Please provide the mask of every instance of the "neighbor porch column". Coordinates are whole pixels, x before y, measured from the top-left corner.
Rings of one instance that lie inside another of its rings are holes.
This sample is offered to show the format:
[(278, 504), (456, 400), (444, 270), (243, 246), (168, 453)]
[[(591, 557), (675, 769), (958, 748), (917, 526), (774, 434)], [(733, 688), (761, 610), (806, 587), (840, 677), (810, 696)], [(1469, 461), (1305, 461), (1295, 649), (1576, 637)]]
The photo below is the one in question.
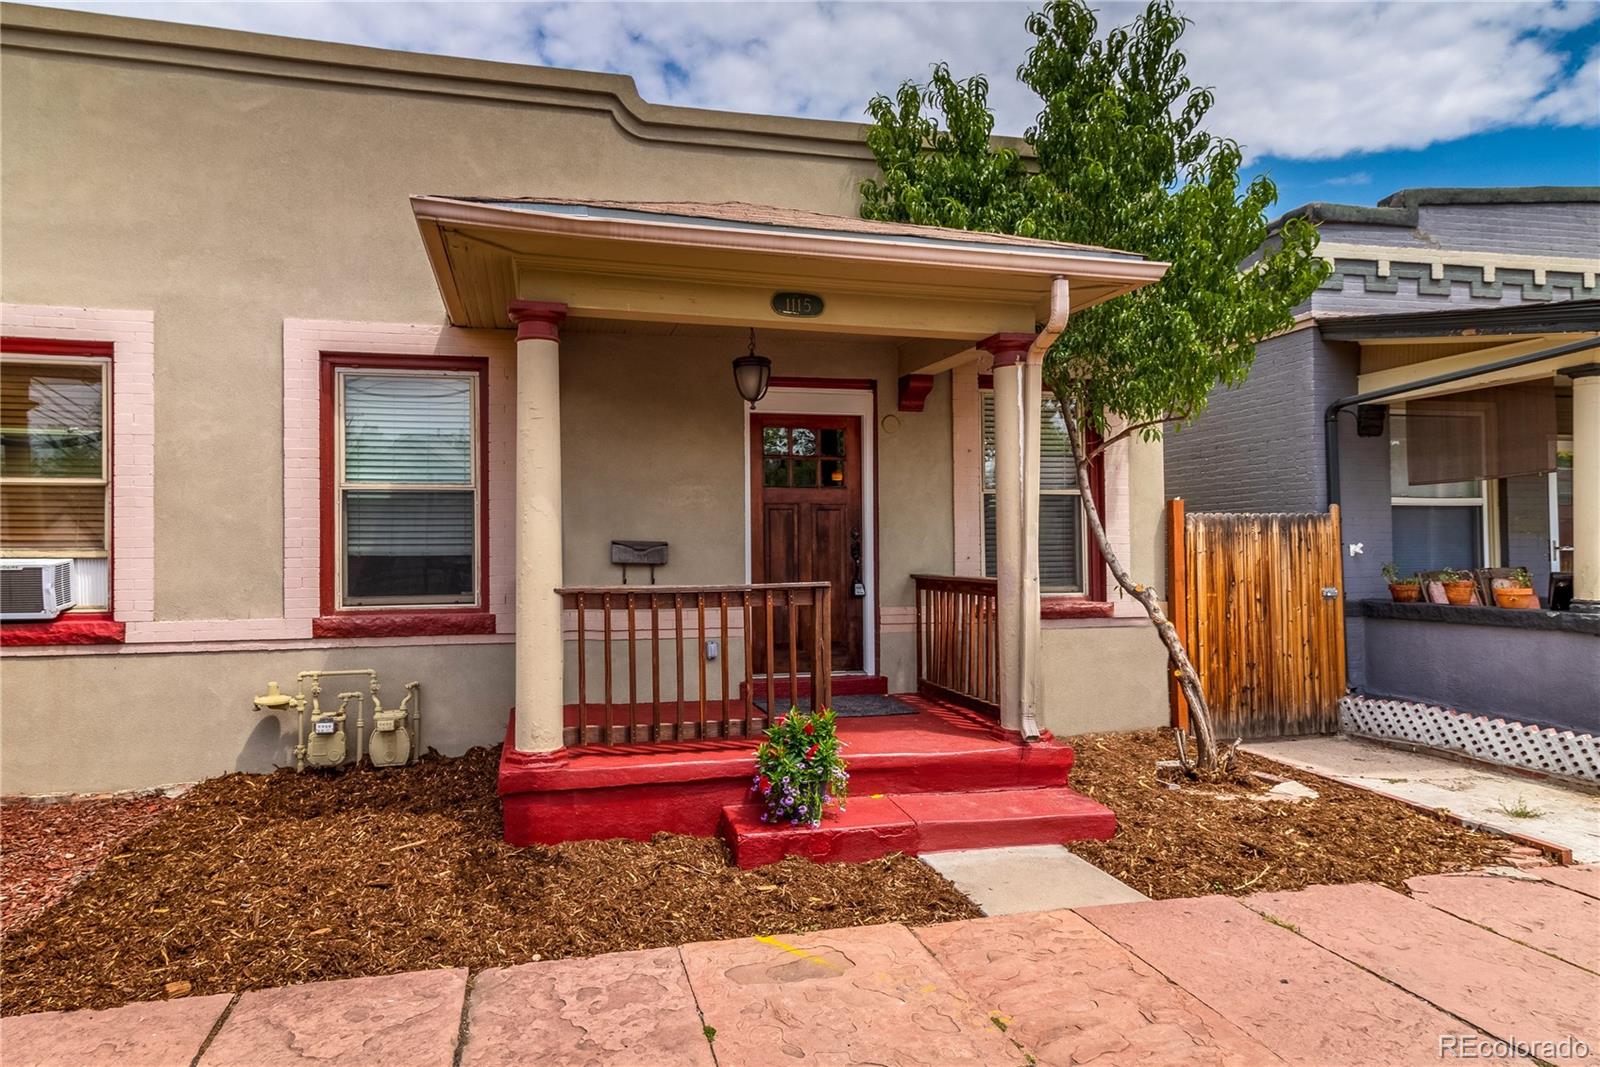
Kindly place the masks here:
[(518, 300), (511, 303), (508, 312), (517, 329), (515, 550), (516, 554), (515, 723), (514, 744), (520, 752), (547, 752), (563, 747), (564, 653), (561, 598), (555, 592), (563, 583), (562, 502), (559, 351), (560, 327), (568, 313), (566, 304)]
[(1573, 382), (1573, 500), (1574, 596), (1572, 610), (1589, 614), (1600, 614), (1600, 362), (1562, 370)]
[(1028, 333), (995, 334), (978, 345), (993, 354), (994, 407), (995, 411), (996, 565), (1000, 647), (1000, 715), (1002, 728), (1027, 736), (1036, 736), (1040, 681), (1038, 652), (1040, 640), (1039, 547), (1039, 472), (1041, 364), (1029, 357), (1035, 337)]

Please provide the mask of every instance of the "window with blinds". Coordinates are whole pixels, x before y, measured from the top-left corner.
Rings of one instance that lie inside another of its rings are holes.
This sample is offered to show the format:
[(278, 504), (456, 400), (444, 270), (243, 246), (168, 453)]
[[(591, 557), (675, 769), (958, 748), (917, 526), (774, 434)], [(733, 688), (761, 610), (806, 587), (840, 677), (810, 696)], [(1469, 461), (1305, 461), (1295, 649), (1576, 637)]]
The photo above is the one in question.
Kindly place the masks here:
[[(1041, 408), (1039, 565), (1041, 590), (1053, 592), (1080, 592), (1083, 588), (1084, 527), (1080, 509), (1081, 504), (1075, 464), (1066, 427), (1053, 398), (1046, 395)], [(985, 576), (997, 575), (996, 527), (994, 393), (986, 391), (981, 394), (982, 428), (983, 537)]]
[(105, 576), (109, 552), (107, 519), (109, 476), (107, 450), (106, 385), (108, 361), (101, 359), (8, 356), (0, 362), (0, 554), (9, 557), (67, 557), (77, 561), (79, 608), (106, 608)]
[(478, 374), (471, 372), (373, 370), (340, 367), (336, 376), (336, 399), (340, 607), (475, 605), (478, 601), (478, 527), (480, 483), (477, 412)]

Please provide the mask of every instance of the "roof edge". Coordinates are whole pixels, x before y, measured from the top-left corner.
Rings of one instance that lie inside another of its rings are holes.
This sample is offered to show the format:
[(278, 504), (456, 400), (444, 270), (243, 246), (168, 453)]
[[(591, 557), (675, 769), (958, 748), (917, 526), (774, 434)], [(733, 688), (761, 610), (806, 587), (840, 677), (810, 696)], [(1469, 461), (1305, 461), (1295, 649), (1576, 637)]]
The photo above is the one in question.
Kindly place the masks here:
[(137, 63), (156, 63), (303, 81), (346, 83), (390, 91), (422, 92), (535, 104), (563, 103), (578, 109), (609, 110), (620, 126), (641, 139), (679, 141), (872, 161), (863, 123), (712, 110), (644, 101), (632, 76), (403, 51), (8, 2), (0, 3), (1, 44), (7, 50), (77, 54)]
[(1278, 232), (1289, 219), (1302, 218), (1312, 222), (1326, 222), (1405, 227), (1417, 226), (1421, 206), (1528, 204), (1600, 203), (1600, 186), (1501, 186), (1497, 187), (1425, 187), (1402, 189), (1383, 198), (1374, 206), (1315, 201), (1304, 204), (1283, 213), (1269, 224), (1269, 234)]
[(1600, 299), (1586, 299), (1475, 308), (1454, 308), (1386, 314), (1341, 315), (1318, 318), (1317, 324), (1322, 337), (1331, 340), (1365, 340), (1414, 336), (1462, 336), (1600, 331)]

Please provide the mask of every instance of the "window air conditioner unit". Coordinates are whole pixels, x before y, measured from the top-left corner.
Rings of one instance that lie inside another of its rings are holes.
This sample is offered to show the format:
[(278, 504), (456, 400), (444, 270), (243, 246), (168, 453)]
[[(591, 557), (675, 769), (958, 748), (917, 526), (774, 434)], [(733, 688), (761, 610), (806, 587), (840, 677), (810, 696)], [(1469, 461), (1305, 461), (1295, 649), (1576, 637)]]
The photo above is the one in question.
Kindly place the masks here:
[(64, 558), (52, 559), (0, 559), (0, 621), (29, 621), (52, 620), (75, 605), (73, 560)]

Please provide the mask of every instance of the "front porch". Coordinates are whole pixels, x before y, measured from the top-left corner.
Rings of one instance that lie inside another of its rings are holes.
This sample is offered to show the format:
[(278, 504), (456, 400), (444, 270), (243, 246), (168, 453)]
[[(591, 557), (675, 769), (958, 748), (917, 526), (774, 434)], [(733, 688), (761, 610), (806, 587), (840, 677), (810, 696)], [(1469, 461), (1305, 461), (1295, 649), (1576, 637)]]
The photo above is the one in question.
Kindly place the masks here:
[[(1021, 843), (1110, 834), (1111, 814), (1065, 789), (1072, 754), (1043, 731), (1040, 635), (1041, 362), (1071, 313), (1156, 280), (1165, 265), (1108, 250), (730, 205), (657, 205), (416, 197), (412, 204), (453, 324), (468, 327), (517, 326), (513, 504), (516, 701), (499, 782), (508, 840), (518, 843), (728, 829), (738, 851), (755, 829), (741, 822), (755, 744), (769, 715), (797, 703), (836, 707), (852, 690), (908, 712), (842, 722), (859, 806), (847, 820), (906, 850), (947, 847), (975, 829)], [(1063, 550), (1053, 591), (1082, 599), (1093, 585), (1081, 526)], [(761, 352), (761, 389), (732, 388), (729, 357)], [(1118, 537), (1129, 529), (1127, 512), (1110, 518)]]

